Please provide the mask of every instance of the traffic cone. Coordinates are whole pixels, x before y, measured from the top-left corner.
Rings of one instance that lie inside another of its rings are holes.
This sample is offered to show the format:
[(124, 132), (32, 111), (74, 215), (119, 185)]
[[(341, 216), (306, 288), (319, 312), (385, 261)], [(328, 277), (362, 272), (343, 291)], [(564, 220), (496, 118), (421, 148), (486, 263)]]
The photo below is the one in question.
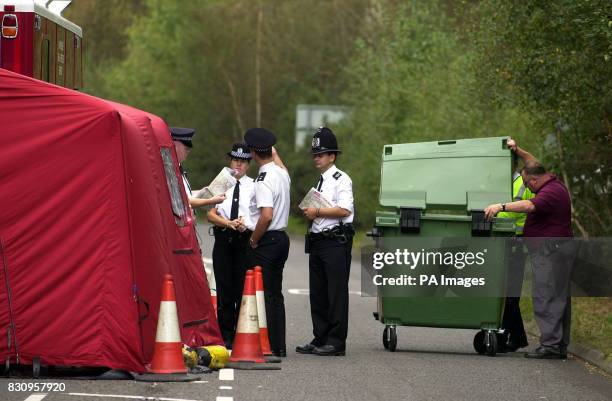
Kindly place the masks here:
[(248, 270), (246, 274), (244, 287), (236, 334), (231, 355), (226, 367), (240, 369), (250, 369), (277, 370), (281, 367), (273, 367), (266, 363), (261, 348), (259, 330), (259, 322), (255, 289), (254, 274), (252, 270)]
[(163, 282), (157, 329), (155, 347), (150, 372), (153, 373), (187, 373), (182, 354), (182, 345), (179, 328), (176, 300), (173, 278), (171, 274), (166, 274)]
[(273, 355), (270, 346), (266, 315), (262, 268), (259, 266), (255, 266), (255, 286), (257, 307), (259, 328), (260, 343), (263, 355), (268, 356)]

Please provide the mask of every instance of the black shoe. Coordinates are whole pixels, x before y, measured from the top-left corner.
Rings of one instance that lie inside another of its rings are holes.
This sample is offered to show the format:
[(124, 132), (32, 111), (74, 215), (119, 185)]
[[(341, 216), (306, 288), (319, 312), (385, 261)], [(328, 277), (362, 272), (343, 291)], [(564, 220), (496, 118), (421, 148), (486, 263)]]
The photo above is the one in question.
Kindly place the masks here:
[(345, 349), (342, 349), (329, 344), (327, 344), (322, 346), (314, 348), (313, 353), (317, 355), (324, 356), (344, 356), (345, 354)]
[(283, 350), (272, 350), (272, 354), (277, 357), (287, 357), (286, 350), (282, 349)]
[(567, 354), (550, 348), (538, 347), (534, 352), (530, 353), (526, 353), (523, 355), (527, 358), (536, 359), (567, 359)]
[(316, 346), (311, 343), (306, 344), (301, 346), (297, 346), (295, 349), (296, 352), (302, 354), (313, 354), (316, 347)]

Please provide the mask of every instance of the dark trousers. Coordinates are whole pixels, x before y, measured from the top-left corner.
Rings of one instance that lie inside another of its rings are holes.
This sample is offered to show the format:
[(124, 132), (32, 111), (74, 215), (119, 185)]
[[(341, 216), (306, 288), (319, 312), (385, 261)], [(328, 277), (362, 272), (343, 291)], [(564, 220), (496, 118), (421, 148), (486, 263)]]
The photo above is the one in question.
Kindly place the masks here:
[(576, 245), (571, 239), (548, 239), (537, 249), (530, 252), (533, 270), (533, 302), (534, 316), (541, 332), (540, 343), (543, 347), (548, 348), (565, 353), (570, 340), (571, 322), (571, 303), (570, 284), (571, 274), (576, 252)]
[(290, 243), (287, 234), (283, 231), (268, 231), (259, 240), (257, 248), (251, 250), (250, 255), (250, 267), (258, 266), (262, 267), (265, 297), (266, 313), (270, 344), (272, 351), (277, 351), (286, 350), (286, 324), (284, 300), (282, 292), (282, 286), (284, 265), (288, 257)]
[(218, 307), (217, 311), (219, 327), (226, 346), (232, 344), (235, 336), (243, 290), (245, 274), (248, 266), (247, 251), (250, 232), (240, 233), (230, 230), (223, 230), (215, 228), (215, 241), (212, 254), (216, 285)]
[(523, 323), (520, 307), (520, 297), (522, 286), (527, 255), (521, 239), (516, 239), (509, 244), (510, 248), (508, 272), (507, 273), (507, 293), (502, 323), (502, 327), (506, 333), (506, 342), (511, 348), (528, 346), (528, 342)]
[(345, 349), (348, 327), (349, 296), (348, 287), (351, 259), (352, 237), (346, 244), (342, 244), (332, 238), (327, 238), (311, 241), (309, 264), (309, 280), (311, 313), (314, 338), (311, 343), (317, 346), (329, 344), (341, 349)]

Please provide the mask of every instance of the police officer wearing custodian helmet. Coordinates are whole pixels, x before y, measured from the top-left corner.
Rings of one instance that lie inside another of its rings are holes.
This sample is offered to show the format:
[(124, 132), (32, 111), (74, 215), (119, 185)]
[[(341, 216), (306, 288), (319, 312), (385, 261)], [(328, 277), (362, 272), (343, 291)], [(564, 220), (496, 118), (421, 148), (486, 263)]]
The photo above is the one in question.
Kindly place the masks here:
[(309, 279), (311, 312), (314, 338), (307, 344), (296, 347), (296, 352), (304, 354), (314, 354), (323, 356), (338, 355), (345, 355), (346, 342), (348, 327), (348, 313), (349, 303), (348, 284), (350, 269), (352, 244), (354, 233), (352, 224), (354, 216), (354, 202), (351, 179), (345, 172), (338, 169), (335, 163), (340, 152), (334, 132), (326, 127), (320, 127), (314, 135), (311, 150), (315, 167), (319, 170), (320, 175), (316, 188), (334, 206), (326, 208), (306, 208), (303, 215), (311, 222), (307, 238), (307, 252), (309, 252)]

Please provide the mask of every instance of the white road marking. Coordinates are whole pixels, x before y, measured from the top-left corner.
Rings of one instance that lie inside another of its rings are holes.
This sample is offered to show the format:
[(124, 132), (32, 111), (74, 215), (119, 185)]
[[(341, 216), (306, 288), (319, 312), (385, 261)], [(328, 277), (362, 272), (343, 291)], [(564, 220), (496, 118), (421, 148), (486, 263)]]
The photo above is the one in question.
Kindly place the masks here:
[(222, 390), (232, 390), (232, 386), (220, 386), (219, 389)]
[(101, 394), (89, 393), (67, 393), (72, 396), (83, 397), (96, 397), (115, 398), (136, 399), (141, 400), (158, 401), (200, 401), (202, 400), (184, 399), (173, 398), (155, 397), (134, 396), (128, 395)]
[(46, 393), (44, 393), (39, 394), (33, 394), (26, 398), (24, 401), (40, 401), (44, 399), (47, 395)]
[(196, 383), (200, 384), (204, 383), (208, 383), (208, 381), (194, 381), (191, 383)]
[[(309, 293), (310, 293), (308, 289), (301, 289), (291, 288), (293, 289), (288, 289), (288, 293), (294, 295), (309, 295)], [(360, 291), (349, 291), (350, 296), (351, 295), (355, 295), (362, 296), (362, 292)]]
[(226, 397), (218, 396), (217, 398), (216, 396), (216, 401), (233, 401), (233, 397)]
[(221, 369), (219, 372), (219, 380), (224, 381), (233, 381), (234, 379), (234, 369)]

